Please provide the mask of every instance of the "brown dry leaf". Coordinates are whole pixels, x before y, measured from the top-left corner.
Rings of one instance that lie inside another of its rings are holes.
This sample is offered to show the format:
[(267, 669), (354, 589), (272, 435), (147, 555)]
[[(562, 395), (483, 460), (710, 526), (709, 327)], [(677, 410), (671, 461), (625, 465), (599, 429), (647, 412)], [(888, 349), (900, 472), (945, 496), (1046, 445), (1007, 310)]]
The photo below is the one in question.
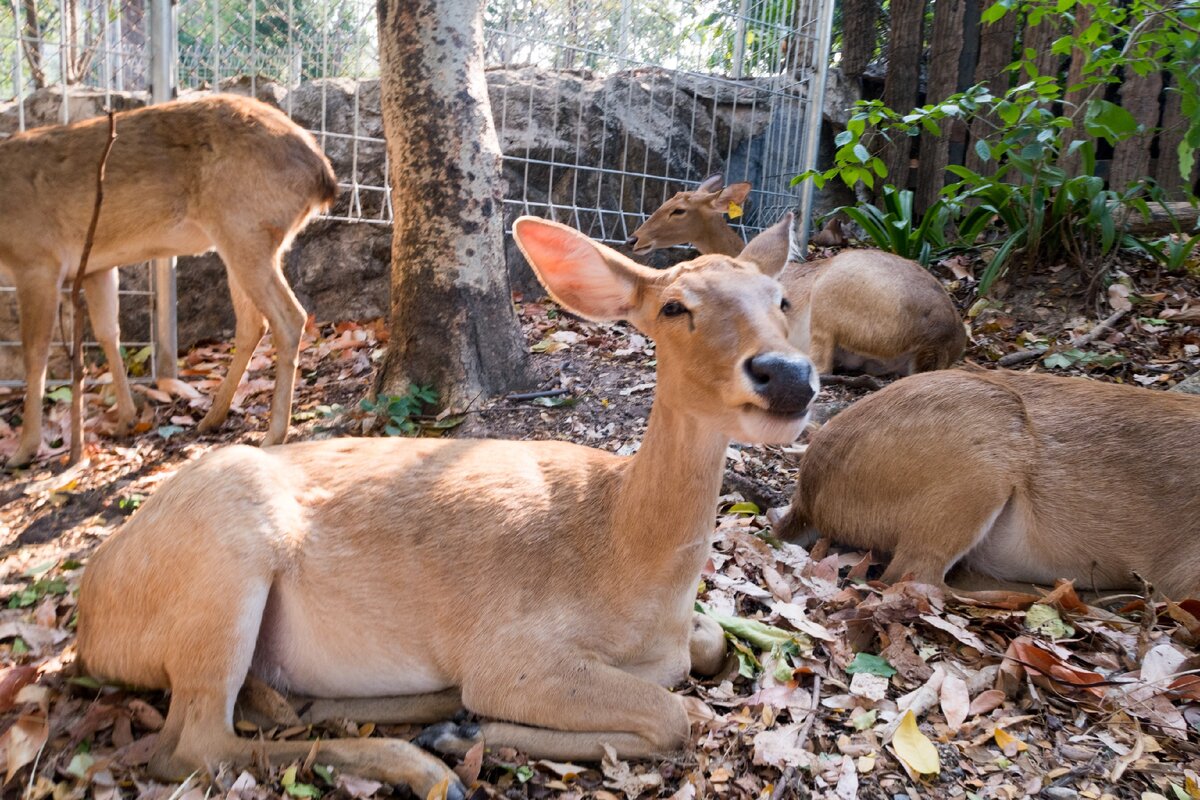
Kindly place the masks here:
[(949, 673), (943, 681), (940, 691), (940, 703), (942, 712), (951, 731), (955, 732), (963, 725), (969, 713), (970, 705), (969, 691), (966, 682), (957, 676)]
[(940, 758), (936, 747), (918, 728), (915, 715), (908, 709), (901, 717), (901, 721), (891, 741), (891, 745), (899, 759), (913, 772), (921, 774), (937, 774), (940, 770)]
[(996, 689), (990, 689), (981, 693), (972, 701), (968, 711), (970, 716), (976, 716), (986, 714), (999, 707), (1005, 700), (1007, 696), (1004, 691)]
[(6, 785), (20, 769), (34, 760), (48, 739), (50, 727), (47, 714), (39, 712), (30, 714), (23, 714), (17, 720), (0, 738), (0, 750), (7, 753)]
[(663, 783), (662, 775), (656, 772), (636, 773), (632, 770), (628, 762), (620, 760), (612, 747), (606, 744), (604, 746), (605, 755), (601, 764), (605, 779), (604, 786), (622, 792), (627, 798), (637, 798), (647, 791), (661, 787)]
[(465, 786), (470, 787), (478, 781), (482, 767), (485, 742), (480, 740), (469, 748), (458, 765), (454, 767), (454, 771)]
[(36, 681), (38, 676), (38, 668), (33, 666), (9, 666), (0, 671), (0, 713), (6, 712), (14, 706), (16, 697), (23, 687)]
[(753, 746), (753, 763), (761, 765), (769, 765), (782, 769), (787, 767), (806, 768), (815, 763), (815, 756), (802, 748), (799, 733), (803, 726), (801, 721), (775, 729), (761, 732), (754, 737)]
[(1006, 667), (1018, 666), (1032, 672), (1034, 676), (1043, 676), (1050, 679), (1063, 691), (1068, 690), (1073, 687), (1097, 697), (1103, 697), (1103, 687), (1109, 683), (1100, 674), (1069, 665), (1059, 657), (1036, 645), (1032, 639), (1026, 636), (1021, 636), (1011, 642), (1006, 652), (1002, 666), (1002, 674)]
[(996, 727), (993, 732), (994, 740), (1006, 757), (1013, 758), (1019, 753), (1028, 749), (1027, 744), (1023, 741), (1014, 737), (1001, 727)]

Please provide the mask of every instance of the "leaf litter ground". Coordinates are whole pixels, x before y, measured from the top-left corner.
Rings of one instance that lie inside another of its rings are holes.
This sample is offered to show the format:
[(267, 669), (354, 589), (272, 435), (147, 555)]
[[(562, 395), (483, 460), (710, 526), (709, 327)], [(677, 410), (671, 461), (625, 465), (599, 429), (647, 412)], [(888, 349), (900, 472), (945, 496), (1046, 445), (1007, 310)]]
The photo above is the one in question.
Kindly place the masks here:
[[(725, 624), (732, 647), (722, 675), (679, 687), (694, 721), (694, 750), (663, 761), (569, 764), (532, 760), (512, 750), (474, 751), (455, 766), (477, 797), (864, 798), (1200, 798), (1200, 599), (1151, 602), (1135, 593), (1083, 601), (1072, 586), (998, 593), (984, 605), (927, 586), (879, 584), (879, 558), (818, 543), (810, 552), (774, 539), (763, 511), (786, 502), (795, 478), (796, 447), (733, 447), (729, 455), (712, 556), (703, 576), (697, 603)], [(85, 466), (64, 471), (58, 455), (0, 481), (0, 755), (5, 797), (177, 798), (371, 797), (404, 792), (322, 766), (319, 747), (306, 762), (197, 776), (183, 786), (156, 784), (144, 768), (166, 710), (165, 696), (96, 687), (63, 671), (73, 657), (74, 594), (89, 553), (179, 466), (220, 444), (255, 441), (265, 428), (271, 389), (271, 350), (266, 340), (256, 353), (229, 422), (218, 436), (198, 436), (193, 429), (230, 355), (227, 344), (196, 347), (185, 358), (180, 381), (138, 387), (143, 405), (136, 435), (115, 443), (102, 380), (86, 399), (90, 407)], [(1095, 308), (1082, 309), (1070, 272), (1054, 270), (1000, 302), (970, 304), (970, 271), (959, 264), (949, 288), (969, 315), (973, 341), (968, 357), (985, 366), (1018, 349), (1047, 349), (1024, 367), (1164, 388), (1200, 368), (1200, 288), (1195, 280), (1163, 277), (1127, 264), (1121, 290), (1110, 291)], [(564, 439), (631, 454), (642, 438), (653, 389), (654, 345), (624, 325), (593, 325), (557, 313), (549, 302), (517, 303), (546, 396), (520, 401), (500, 399), (466, 410), (465, 421), (416, 420), (439, 434)], [(305, 336), (293, 439), (378, 434), (384, 426), (378, 416), (360, 407), (386, 339), (386, 325), (374, 323), (309, 324)], [(243, 734), (274, 738), (416, 734), (415, 728), (348, 724), (261, 731), (241, 723)], [(20, 394), (0, 394), (0, 457), (14, 448)], [(826, 419), (866, 393), (835, 385), (824, 391), (817, 417)], [(1128, 301), (1128, 312), (1112, 330), (1073, 354), (1072, 341)], [(63, 452), (66, 402), (50, 408), (45, 440), (51, 453)]]

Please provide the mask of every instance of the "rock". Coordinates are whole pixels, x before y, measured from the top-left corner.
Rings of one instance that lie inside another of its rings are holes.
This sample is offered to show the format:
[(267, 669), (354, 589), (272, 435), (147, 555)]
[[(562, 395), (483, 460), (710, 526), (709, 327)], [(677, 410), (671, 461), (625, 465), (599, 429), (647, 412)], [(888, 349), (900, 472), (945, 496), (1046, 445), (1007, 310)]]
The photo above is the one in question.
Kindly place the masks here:
[(1169, 390), (1179, 392), (1196, 395), (1200, 395), (1200, 371), (1186, 378), (1178, 384)]

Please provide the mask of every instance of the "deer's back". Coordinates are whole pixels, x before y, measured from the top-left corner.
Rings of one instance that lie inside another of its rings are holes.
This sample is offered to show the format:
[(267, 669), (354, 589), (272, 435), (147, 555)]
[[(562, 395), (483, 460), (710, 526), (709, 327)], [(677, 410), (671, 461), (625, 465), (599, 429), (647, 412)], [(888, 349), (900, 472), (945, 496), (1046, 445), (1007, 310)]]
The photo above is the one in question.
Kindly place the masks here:
[[(208, 250), (215, 233), (240, 217), (288, 233), (309, 210), (328, 202), (336, 188), (330, 167), (311, 137), (279, 111), (251, 98), (222, 95), (123, 112), (116, 115), (117, 137), (107, 164), (103, 202), (95, 243), (93, 267), (98, 268), (153, 257)], [(93, 208), (98, 167), (108, 136), (108, 119), (96, 118), (68, 126), (30, 130), (0, 144), (0, 259), (13, 266), (70, 263), (77, 259)]]

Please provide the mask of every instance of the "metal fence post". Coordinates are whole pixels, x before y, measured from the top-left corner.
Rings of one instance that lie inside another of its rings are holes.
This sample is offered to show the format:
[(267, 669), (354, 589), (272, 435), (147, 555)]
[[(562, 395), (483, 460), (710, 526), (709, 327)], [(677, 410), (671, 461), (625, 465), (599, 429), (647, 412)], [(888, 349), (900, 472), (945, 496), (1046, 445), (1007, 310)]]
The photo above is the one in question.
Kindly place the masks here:
[[(814, 54), (816, 74), (810, 85), (812, 92), (809, 98), (804, 147), (804, 164), (806, 169), (816, 169), (823, 121), (823, 115), (831, 44), (834, 6), (834, 0), (821, 0), (818, 28), (818, 44)], [(801, 216), (797, 243), (800, 254), (807, 256), (807, 248), (811, 233), (814, 186), (811, 178), (804, 182), (801, 193)]]
[[(157, 378), (177, 378), (177, 360), (178, 356), (175, 258), (154, 259), (152, 270), (155, 300), (154, 309), (154, 371)], [(168, 102), (174, 98), (176, 85), (176, 29), (175, 4), (173, 0), (152, 0), (150, 11), (151, 85), (151, 99), (153, 103)]]

